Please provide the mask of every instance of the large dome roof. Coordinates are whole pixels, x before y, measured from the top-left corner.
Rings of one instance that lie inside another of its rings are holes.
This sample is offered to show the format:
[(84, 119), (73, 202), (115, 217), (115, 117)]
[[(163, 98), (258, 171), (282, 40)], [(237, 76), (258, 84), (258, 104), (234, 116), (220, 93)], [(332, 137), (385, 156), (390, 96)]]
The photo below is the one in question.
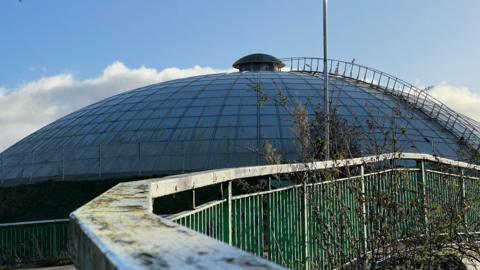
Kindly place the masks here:
[[(280, 93), (287, 97), (290, 105), (303, 104), (311, 117), (317, 106), (323, 107), (323, 80), (321, 75), (295, 72), (271, 72), (261, 71), (225, 73), (187, 78), (147, 86), (108, 98), (70, 114), (46, 126), (22, 140), (2, 153), (1, 180), (3, 184), (30, 183), (49, 179), (60, 180), (104, 179), (114, 177), (130, 177), (149, 176), (227, 167), (263, 164), (264, 158), (261, 150), (266, 140), (277, 148), (286, 162), (297, 159), (294, 134), (292, 130), (292, 117), (287, 108), (267, 96), (274, 97)], [(453, 134), (419, 110), (412, 110), (410, 105), (378, 88), (338, 77), (331, 77), (330, 84), (332, 95), (332, 108), (353, 127), (369, 131), (369, 125), (373, 122), (398, 131), (398, 145), (410, 152), (434, 153), (446, 157), (456, 158), (461, 144)], [(371, 132), (370, 136), (382, 140), (386, 134)]]

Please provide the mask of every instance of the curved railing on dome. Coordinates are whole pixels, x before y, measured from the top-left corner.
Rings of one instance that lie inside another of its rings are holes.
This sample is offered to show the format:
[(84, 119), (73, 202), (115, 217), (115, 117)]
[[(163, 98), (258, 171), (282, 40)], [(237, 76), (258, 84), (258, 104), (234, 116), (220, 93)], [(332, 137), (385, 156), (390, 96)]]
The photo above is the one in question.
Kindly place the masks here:
[[(404, 236), (432, 234), (435, 222), (445, 223), (445, 213), (434, 207), (442, 206), (443, 211), (452, 211), (452, 202), (459, 202), (467, 207), (465, 212), (451, 213), (461, 215), (466, 227), (454, 233), (477, 235), (480, 228), (480, 177), (480, 166), (425, 154), (409, 153), (391, 153), (380, 155), (333, 161), (257, 166), (214, 170), (125, 183), (121, 183), (72, 213), (72, 258), (79, 269), (155, 269), (159, 268), (190, 269), (283, 269), (279, 266), (299, 269), (331, 269), (349, 264), (366, 263), (374, 250), (378, 251), (378, 225), (372, 215), (389, 211), (398, 218), (392, 224), (396, 234)], [(175, 214), (161, 215), (158, 210), (154, 211), (154, 199), (168, 198), (163, 204), (175, 199), (172, 195), (178, 196), (177, 204), (185, 200), (191, 205)], [(239, 184), (244, 185), (246, 179), (269, 182), (276, 177), (289, 180), (290, 185), (270, 185), (264, 190), (251, 190), (245, 193), (238, 193)], [(393, 193), (398, 207), (386, 209), (385, 196), (376, 192), (386, 189)], [(302, 180), (308, 172), (325, 172), (329, 179), (309, 182)], [(200, 200), (194, 195), (205, 189), (218, 197)], [(333, 178), (333, 174), (342, 170), (352, 173)], [(389, 246), (380, 246), (385, 252)], [(351, 221), (345, 226), (346, 217)], [(214, 192), (218, 187), (222, 193)]]
[[(354, 80), (358, 82), (366, 83), (372, 87), (378, 87), (388, 93), (404, 100), (411, 104), (416, 108), (435, 120), (443, 127), (478, 153), (480, 150), (480, 128), (472, 123), (469, 118), (456, 112), (426, 92), (407, 82), (389, 74), (372, 68), (349, 62), (338, 60), (328, 59), (328, 73), (331, 75)], [(316, 75), (323, 73), (323, 58), (305, 57), (292, 57), (281, 59), (285, 64), (285, 70), (297, 72), (305, 72), (312, 73)]]

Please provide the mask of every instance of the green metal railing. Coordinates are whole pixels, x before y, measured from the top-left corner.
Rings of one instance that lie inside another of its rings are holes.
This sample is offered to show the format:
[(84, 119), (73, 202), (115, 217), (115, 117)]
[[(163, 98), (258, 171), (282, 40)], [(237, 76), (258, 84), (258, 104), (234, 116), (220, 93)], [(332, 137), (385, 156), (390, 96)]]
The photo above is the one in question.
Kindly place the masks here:
[[(289, 268), (298, 269), (328, 269), (346, 265), (367, 256), (373, 249), (390, 244), (389, 240), (376, 237), (386, 230), (393, 231), (397, 239), (407, 239), (412, 236), (424, 234), (430, 224), (434, 223), (441, 215), (433, 215), (435, 211), (450, 209), (467, 209), (464, 215), (469, 231), (479, 231), (480, 211), (480, 178), (465, 176), (463, 172), (451, 173), (425, 169), (425, 165), (422, 161), (418, 167), (385, 169), (365, 174), (363, 165), (359, 174), (351, 177), (320, 182), (296, 185), (232, 197), (230, 184), (227, 198), (200, 206), (193, 210), (170, 216), (173, 221), (244, 250), (272, 261)], [(393, 206), (396, 212), (391, 214)]]
[(53, 220), (26, 222), (16, 223), (0, 224), (0, 265), (27, 265), (45, 262), (61, 262), (69, 260), (68, 245), (68, 229), (69, 219), (63, 219), (61, 220)]

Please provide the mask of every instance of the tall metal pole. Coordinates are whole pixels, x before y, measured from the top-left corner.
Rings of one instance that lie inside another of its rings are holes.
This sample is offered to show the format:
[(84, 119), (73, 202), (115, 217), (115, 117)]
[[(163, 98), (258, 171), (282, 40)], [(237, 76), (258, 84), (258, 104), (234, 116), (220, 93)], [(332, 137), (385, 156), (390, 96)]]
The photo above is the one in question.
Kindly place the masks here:
[(330, 103), (329, 99), (328, 80), (328, 73), (327, 50), (327, 0), (324, 0), (323, 3), (323, 57), (323, 61), (324, 67), (323, 65), (324, 85), (324, 95), (325, 117), (325, 160), (330, 160)]

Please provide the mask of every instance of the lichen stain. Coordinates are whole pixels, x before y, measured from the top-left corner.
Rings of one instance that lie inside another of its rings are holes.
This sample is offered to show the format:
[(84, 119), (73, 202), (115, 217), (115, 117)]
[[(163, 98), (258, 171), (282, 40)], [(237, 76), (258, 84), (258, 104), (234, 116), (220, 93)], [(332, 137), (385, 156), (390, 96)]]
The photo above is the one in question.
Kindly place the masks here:
[(97, 229), (101, 231), (105, 230), (109, 228), (109, 224), (103, 221), (99, 220), (96, 218), (92, 216), (91, 218), (90, 216), (90, 219), (93, 225), (101, 226)]
[(193, 235), (189, 232), (185, 230), (181, 229), (177, 229), (177, 232), (184, 234), (188, 236), (192, 236)]
[(101, 197), (94, 200), (87, 204), (87, 207), (90, 209), (106, 208), (108, 207), (114, 202), (118, 201), (118, 199), (110, 197), (111, 196), (104, 196), (106, 197)]
[(139, 211), (143, 211), (145, 210), (143, 206), (137, 205), (124, 205), (119, 207), (124, 208), (125, 208), (129, 211), (137, 210)]
[(236, 258), (230, 257), (228, 258), (224, 258), (224, 261), (230, 264), (234, 264), (239, 266), (243, 268), (243, 267), (247, 268), (262, 269), (274, 269), (269, 265), (265, 263), (250, 259), (251, 258), (245, 259), (241, 259), (241, 257), (238, 261)]
[(167, 269), (169, 268), (169, 264), (164, 259), (159, 256), (155, 256), (149, 253), (143, 252), (136, 255), (134, 256), (143, 262), (141, 263), (152, 268), (157, 269)]
[(131, 245), (135, 243), (136, 242), (132, 240), (116, 239), (111, 239), (116, 243), (122, 245)]

